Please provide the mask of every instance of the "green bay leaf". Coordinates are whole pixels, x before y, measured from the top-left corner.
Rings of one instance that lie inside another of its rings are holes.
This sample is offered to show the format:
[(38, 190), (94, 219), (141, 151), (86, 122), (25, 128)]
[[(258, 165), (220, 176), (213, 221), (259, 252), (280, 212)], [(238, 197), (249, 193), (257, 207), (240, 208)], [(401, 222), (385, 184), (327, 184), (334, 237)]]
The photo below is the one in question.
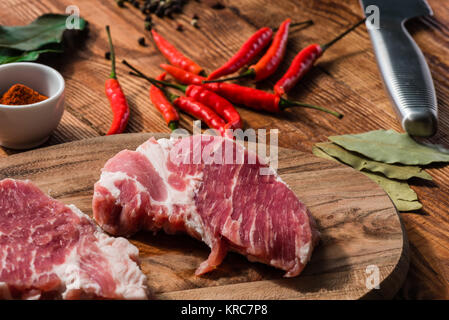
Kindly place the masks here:
[[(398, 211), (402, 211), (402, 212), (418, 210), (422, 208), (422, 204), (418, 200), (416, 193), (411, 189), (409, 185), (405, 182), (387, 178), (379, 174), (359, 171), (378, 184), (388, 195), (396, 207)], [(316, 146), (313, 146), (312, 152), (317, 156), (326, 159), (334, 161), (339, 162), (338, 160), (332, 157)]]
[(62, 50), (52, 49), (45, 49), (26, 52), (21, 51), (2, 48), (0, 48), (0, 65), (3, 64), (15, 62), (32, 61), (33, 61), (37, 60), (42, 53), (56, 52), (55, 53), (63, 52)]
[[(22, 26), (0, 26), (0, 47), (24, 51), (34, 51), (50, 43), (61, 43), (63, 34), (66, 29), (66, 22), (69, 17), (68, 15), (52, 14), (46, 14), (39, 17), (28, 25)], [(80, 30), (85, 28), (86, 23), (84, 19), (80, 18), (79, 22)]]
[(326, 153), (322, 150), (316, 146), (313, 146), (312, 151), (312, 153), (319, 157), (329, 160), (337, 162), (339, 162), (339, 161)]
[(361, 172), (364, 174), (383, 187), (383, 188), (392, 198), (405, 201), (413, 201), (418, 200), (417, 195), (413, 189), (411, 189), (407, 182), (390, 179), (378, 174), (365, 172)]
[(393, 130), (377, 130), (359, 134), (335, 136), (328, 137), (331, 141), (348, 150), (356, 152), (376, 161), (387, 163), (400, 163), (408, 165), (425, 165), (434, 162), (449, 162), (449, 154), (443, 153), (434, 148), (420, 144), (406, 134), (399, 133)]
[(398, 211), (405, 212), (418, 210), (422, 208), (422, 204), (418, 201), (407, 201), (396, 199), (397, 200), (392, 200), (396, 207)]
[(362, 173), (375, 182), (380, 185), (389, 196), (392, 201), (395, 205), (398, 211), (409, 211), (418, 210), (422, 208), (422, 204), (418, 200), (417, 194), (410, 187), (406, 182), (390, 179), (378, 174), (365, 172), (362, 171)]
[(432, 180), (432, 177), (426, 172), (419, 167), (394, 164), (388, 164), (371, 160), (363, 156), (347, 150), (333, 143), (326, 142), (328, 143), (317, 143), (316, 146), (331, 156), (352, 167), (357, 170), (361, 171), (363, 170), (377, 173), (381, 173), (387, 177), (390, 178), (402, 180), (407, 180), (414, 177), (420, 178), (428, 180)]

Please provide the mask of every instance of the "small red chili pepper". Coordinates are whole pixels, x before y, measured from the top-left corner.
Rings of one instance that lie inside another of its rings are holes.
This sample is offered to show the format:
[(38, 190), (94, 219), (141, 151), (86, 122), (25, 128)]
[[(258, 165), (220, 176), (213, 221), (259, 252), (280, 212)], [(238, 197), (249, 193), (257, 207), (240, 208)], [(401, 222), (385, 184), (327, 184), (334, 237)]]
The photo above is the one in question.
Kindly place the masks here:
[[(291, 23), (291, 19), (286, 19), (280, 26), (270, 47), (263, 57), (259, 60), (257, 64), (252, 66), (244, 73), (238, 76), (216, 81), (220, 82), (248, 77), (253, 78), (257, 81), (263, 80), (275, 72), (284, 56), (288, 37), (289, 27)], [(271, 33), (266, 43), (262, 41), (263, 47), (258, 47), (260, 50), (256, 52), (250, 51), (251, 45), (245, 47), (246, 43), (242, 47), (237, 54), (233, 57), (222, 67), (213, 72), (207, 79), (209, 81), (213, 80), (225, 75), (235, 72), (252, 60), (268, 43), (271, 38), (272, 30), (268, 28), (262, 28), (251, 37), (247, 42), (251, 44), (251, 39), (264, 29), (271, 30)], [(293, 24), (292, 25), (312, 24), (311, 19), (306, 21)], [(239, 60), (239, 56), (250, 57), (245, 59), (241, 58)], [(261, 33), (261, 37), (266, 34), (265, 33)]]
[[(172, 104), (168, 100), (165, 95), (164, 92), (157, 87), (152, 84), (149, 91), (150, 99), (153, 104), (161, 113), (167, 124), (171, 130), (175, 130), (178, 126), (179, 116), (176, 110)], [(164, 72), (155, 79), (161, 80), (165, 80), (166, 73)]]
[(209, 75), (208, 80), (212, 80), (228, 74), (234, 73), (235, 72), (244, 66), (257, 56), (269, 43), (272, 37), (273, 32), (271, 28), (265, 27), (260, 29), (255, 33), (244, 43), (236, 54), (227, 61), (224, 65), (213, 72)]
[(276, 71), (282, 60), (285, 54), (289, 30), (289, 26), (291, 22), (291, 19), (286, 19), (281, 25), (275, 36), (273, 41), (269, 48), (265, 54), (256, 64), (249, 67), (247, 71), (237, 76), (224, 79), (217, 80), (213, 80), (210, 82), (222, 82), (230, 80), (234, 80), (244, 78), (251, 78), (257, 81), (265, 79), (271, 75)]
[(186, 96), (190, 97), (197, 101), (202, 103), (210, 107), (227, 121), (226, 128), (237, 129), (242, 127), (240, 115), (233, 105), (229, 101), (210, 90), (202, 86), (194, 85), (189, 85), (186, 90)]
[(312, 105), (305, 103), (287, 100), (277, 95), (260, 90), (231, 83), (221, 83), (217, 86), (209, 86), (213, 84), (205, 84), (205, 87), (213, 91), (223, 97), (237, 104), (245, 106), (254, 110), (259, 110), (272, 113), (278, 113), (286, 108), (296, 106), (314, 109), (329, 113), (339, 118), (343, 118), (343, 115), (337, 112), (318, 106)]
[[(131, 75), (134, 75), (143, 78), (154, 84), (155, 83), (165, 86), (168, 86), (179, 90), (185, 93), (187, 97), (189, 97), (209, 107), (221, 116), (227, 121), (227, 128), (232, 128), (234, 129), (241, 128), (241, 119), (239, 113), (229, 101), (203, 86), (197, 85), (180, 85), (162, 81), (148, 77), (125, 61), (122, 62), (135, 72)], [(197, 76), (199, 77), (204, 79), (203, 77)]]
[(204, 72), (202, 68), (197, 64), (193, 61), (186, 57), (181, 53), (171, 44), (153, 29), (152, 31), (153, 38), (157, 46), (161, 52), (167, 59), (172, 65), (177, 66), (187, 71), (191, 72), (195, 74), (199, 74)]
[(179, 108), (185, 112), (207, 124), (210, 128), (217, 129), (221, 135), (225, 135), (226, 128), (226, 124), (224, 120), (216, 113), (211, 109), (205, 105), (199, 102), (194, 100), (193, 98), (180, 96), (173, 100), (173, 103)]
[(277, 95), (260, 90), (231, 83), (220, 83), (219, 86), (214, 86), (208, 87), (212, 84), (205, 84), (206, 88), (207, 88), (237, 104), (245, 106), (254, 110), (260, 110), (272, 113), (277, 113), (289, 107), (297, 106), (319, 110), (333, 115), (338, 118), (342, 118), (344, 116), (337, 112), (318, 106), (312, 105), (305, 103), (287, 100)]
[[(254, 110), (270, 112), (275, 113), (280, 111), (280, 99), (271, 93), (256, 89), (248, 87), (241, 86), (236, 84), (228, 83), (220, 83), (219, 85), (211, 88), (210, 89), (221, 96), (226, 98), (235, 103), (245, 106)], [(209, 89), (209, 88), (210, 84), (205, 84), (205, 87)]]
[(280, 80), (275, 84), (274, 88), (274, 92), (279, 95), (283, 95), (294, 87), (299, 80), (311, 69), (315, 61), (322, 55), (323, 51), (321, 46), (317, 44), (312, 44), (302, 50), (296, 55), (291, 64), (289, 68)]
[(110, 128), (107, 133), (107, 135), (118, 134), (122, 133), (125, 129), (127, 125), (129, 117), (130, 112), (125, 95), (124, 94), (117, 79), (116, 73), (115, 62), (115, 55), (114, 48), (112, 42), (109, 26), (106, 26), (106, 30), (108, 37), (109, 44), (110, 48), (112, 65), (110, 77), (105, 84), (105, 92), (108, 99), (110, 103), (111, 108), (113, 112), (113, 120)]
[(187, 72), (184, 70), (180, 68), (171, 65), (165, 64), (161, 64), (160, 67), (164, 69), (166, 71), (178, 81), (184, 84), (188, 84), (203, 85), (203, 81), (207, 79), (206, 78), (202, 76), (193, 73)]
[(191, 97), (186, 97), (175, 95), (163, 89), (159, 83), (165, 84), (165, 82), (147, 77), (141, 72), (137, 69), (124, 60), (123, 59), (123, 63), (135, 72), (137, 76), (147, 79), (149, 81), (156, 87), (160, 90), (163, 91), (170, 101), (180, 109), (194, 117), (201, 120), (205, 123), (211, 128), (216, 129), (223, 135), (227, 134), (226, 131), (227, 128), (226, 123), (216, 112), (207, 106), (200, 102), (196, 101)]
[[(314, 109), (329, 113), (339, 118), (343, 118), (343, 115), (335, 111), (329, 110), (325, 108), (300, 102), (292, 101), (283, 98), (277, 95), (253, 88), (246, 87), (231, 83), (203, 83), (204, 87), (233, 102), (254, 110), (260, 110), (272, 113), (280, 112), (286, 108), (296, 106)], [(192, 84), (196, 83), (200, 80), (206, 78), (196, 75), (184, 74), (188, 72), (178, 69), (172, 73), (175, 67), (164, 69), (177, 80), (182, 82), (189, 80)]]
[(305, 48), (299, 52), (293, 60), (289, 68), (280, 80), (275, 84), (274, 89), (275, 93), (279, 95), (283, 95), (293, 88), (298, 82), (312, 67), (317, 59), (331, 46), (365, 21), (363, 18), (362, 20), (326, 44), (322, 46), (315, 44), (310, 45)]
[(289, 30), (289, 28), (291, 21), (290, 19), (286, 19), (281, 25), (274, 38), (273, 42), (266, 53), (254, 66), (250, 67), (247, 72), (254, 73), (254, 79), (257, 81), (263, 80), (273, 74), (277, 69), (284, 57), (286, 49)]

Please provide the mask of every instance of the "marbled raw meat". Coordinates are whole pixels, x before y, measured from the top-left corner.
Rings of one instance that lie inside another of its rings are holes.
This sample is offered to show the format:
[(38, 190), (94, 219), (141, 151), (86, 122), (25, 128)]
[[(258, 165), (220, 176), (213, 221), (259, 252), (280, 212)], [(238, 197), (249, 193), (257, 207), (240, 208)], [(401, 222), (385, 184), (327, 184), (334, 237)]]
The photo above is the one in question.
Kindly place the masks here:
[[(215, 269), (222, 261), (229, 249), (247, 256), (249, 260), (261, 262), (286, 271), (286, 277), (298, 276), (308, 261), (319, 236), (313, 219), (308, 210), (276, 173), (252, 153), (230, 139), (214, 136), (198, 135), (178, 139), (151, 139), (139, 146), (136, 151), (124, 150), (108, 160), (94, 189), (93, 208), (94, 218), (103, 229), (112, 234), (129, 236), (142, 229), (156, 232), (162, 228), (168, 233), (185, 232), (207, 244), (212, 249), (209, 257), (196, 270), (197, 276)], [(272, 171), (268, 176), (260, 174), (262, 168)]]
[(105, 233), (86, 215), (72, 205), (68, 206), (46, 195), (29, 181), (7, 179), (0, 181), (0, 299), (85, 299), (94, 298), (117, 299), (147, 299), (146, 278), (137, 265), (138, 249), (123, 238), (113, 238)]

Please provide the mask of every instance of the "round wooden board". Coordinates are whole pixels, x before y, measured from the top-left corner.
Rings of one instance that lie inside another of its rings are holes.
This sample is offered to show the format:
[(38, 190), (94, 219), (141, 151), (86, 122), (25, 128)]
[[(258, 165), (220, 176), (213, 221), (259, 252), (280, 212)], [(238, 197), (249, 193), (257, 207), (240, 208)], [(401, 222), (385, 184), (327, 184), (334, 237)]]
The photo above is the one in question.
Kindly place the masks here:
[[(279, 148), (279, 174), (311, 211), (317, 222), (322, 238), (304, 272), (296, 278), (282, 278), (283, 272), (259, 263), (251, 263), (238, 254), (230, 253), (218, 269), (202, 277), (195, 277), (194, 270), (209, 255), (209, 248), (204, 244), (185, 235), (167, 235), (161, 232), (156, 235), (143, 231), (130, 239), (139, 248), (142, 270), (148, 277), (148, 284), (155, 298), (164, 299), (335, 299), (390, 298), (396, 293), (405, 278), (409, 266), (408, 242), (397, 212), (390, 199), (380, 187), (360, 173), (348, 167), (298, 151)], [(122, 149), (134, 149), (151, 136), (159, 138), (167, 135), (146, 133), (142, 134), (127, 134), (89, 139), (22, 153), (0, 160), (0, 178), (30, 179), (51, 196), (68, 204), (74, 204), (84, 212), (91, 215), (91, 202), (94, 184), (100, 176), (100, 170), (108, 159)], [(371, 289), (366, 286), (375, 275), (377, 267), (379, 272), (379, 289)]]

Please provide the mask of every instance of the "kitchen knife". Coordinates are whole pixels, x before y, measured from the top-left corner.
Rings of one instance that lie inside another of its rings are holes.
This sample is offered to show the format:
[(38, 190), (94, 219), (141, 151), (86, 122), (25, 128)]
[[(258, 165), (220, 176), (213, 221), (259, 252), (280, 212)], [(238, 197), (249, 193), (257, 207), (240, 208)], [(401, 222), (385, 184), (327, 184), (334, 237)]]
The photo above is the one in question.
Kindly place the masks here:
[[(409, 18), (434, 14), (425, 0), (360, 0), (362, 7), (367, 18), (366, 24), (373, 45), (376, 58), (382, 78), (391, 101), (405, 131), (414, 136), (427, 137), (434, 135), (437, 130), (437, 101), (432, 78), (426, 61), (420, 49), (405, 28), (404, 24)], [(370, 21), (369, 17), (373, 9), (372, 4), (379, 9), (379, 28), (375, 27)]]

